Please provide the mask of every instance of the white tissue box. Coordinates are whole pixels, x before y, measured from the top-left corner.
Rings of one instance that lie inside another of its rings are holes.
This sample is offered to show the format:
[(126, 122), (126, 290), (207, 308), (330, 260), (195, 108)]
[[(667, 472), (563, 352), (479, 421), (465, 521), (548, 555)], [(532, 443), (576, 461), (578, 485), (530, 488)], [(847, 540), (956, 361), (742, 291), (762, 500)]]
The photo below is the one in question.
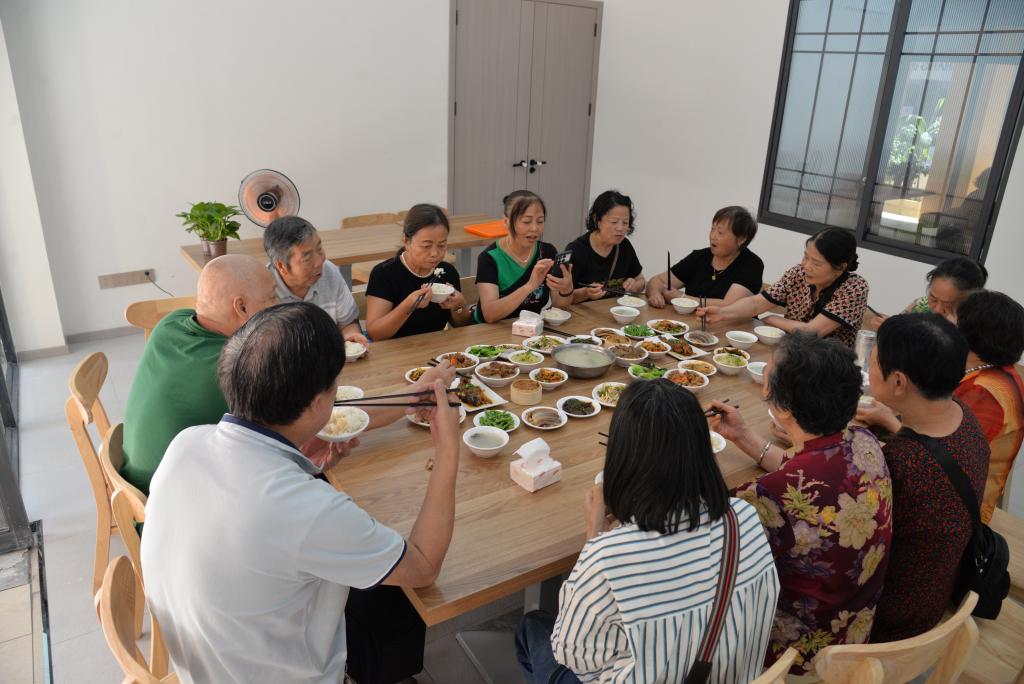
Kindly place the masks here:
[(513, 322), (512, 329), (512, 334), (516, 336), (531, 337), (537, 336), (542, 334), (544, 329), (544, 323), (542, 319), (519, 319)]
[(521, 459), (510, 462), (510, 477), (514, 482), (528, 491), (533, 492), (560, 481), (562, 470), (561, 463), (552, 459), (548, 459), (541, 470), (528, 470), (523, 467), (525, 459)]

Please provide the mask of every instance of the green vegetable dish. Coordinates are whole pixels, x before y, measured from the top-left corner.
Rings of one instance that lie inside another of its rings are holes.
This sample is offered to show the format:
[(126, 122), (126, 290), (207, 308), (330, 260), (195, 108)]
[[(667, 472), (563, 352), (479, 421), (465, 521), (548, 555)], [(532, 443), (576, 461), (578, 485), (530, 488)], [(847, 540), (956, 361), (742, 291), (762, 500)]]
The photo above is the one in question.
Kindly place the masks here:
[(481, 426), (490, 426), (499, 428), (506, 431), (510, 431), (515, 427), (515, 423), (511, 413), (503, 410), (486, 410), (479, 421)]
[(648, 337), (653, 336), (657, 333), (646, 325), (634, 324), (625, 326), (622, 330), (627, 336), (642, 337)]
[(466, 352), (482, 359), (489, 359), (498, 357), (501, 352), (497, 347), (490, 345), (476, 345), (469, 348)]
[(746, 365), (746, 360), (742, 357), (731, 354), (721, 354), (715, 357), (715, 360), (724, 365), (736, 367), (740, 367)]
[(667, 369), (660, 368), (649, 366), (644, 366), (637, 364), (630, 365), (630, 370), (635, 377), (642, 379), (654, 379), (661, 378), (666, 374)]

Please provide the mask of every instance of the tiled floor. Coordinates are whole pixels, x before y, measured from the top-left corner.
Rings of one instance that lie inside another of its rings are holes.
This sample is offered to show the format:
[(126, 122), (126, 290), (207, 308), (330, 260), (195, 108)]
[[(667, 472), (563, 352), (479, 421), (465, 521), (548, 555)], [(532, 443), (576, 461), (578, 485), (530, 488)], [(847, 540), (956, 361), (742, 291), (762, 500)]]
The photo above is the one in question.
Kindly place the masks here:
[[(75, 345), (70, 355), (21, 363), (20, 444), (23, 495), (30, 520), (43, 520), (54, 682), (82, 684), (119, 681), (124, 677), (105, 644), (93, 606), (91, 589), (95, 535), (95, 509), (88, 481), (65, 421), (63, 407), (68, 395), (68, 376), (78, 362), (93, 351), (103, 351), (109, 359), (109, 373), (100, 396), (113, 423), (119, 422), (143, 346), (141, 334)], [(522, 608), (522, 597), (514, 596), (471, 614), (427, 630), (426, 673), (418, 677), (421, 684), (473, 684), (483, 682), (456, 641), (455, 631)], [(15, 682), (15, 661), (8, 657), (20, 647), (31, 645), (4, 638), (5, 620), (4, 596), (0, 595), (0, 682)], [(112, 541), (112, 554), (125, 553), (116, 536)]]

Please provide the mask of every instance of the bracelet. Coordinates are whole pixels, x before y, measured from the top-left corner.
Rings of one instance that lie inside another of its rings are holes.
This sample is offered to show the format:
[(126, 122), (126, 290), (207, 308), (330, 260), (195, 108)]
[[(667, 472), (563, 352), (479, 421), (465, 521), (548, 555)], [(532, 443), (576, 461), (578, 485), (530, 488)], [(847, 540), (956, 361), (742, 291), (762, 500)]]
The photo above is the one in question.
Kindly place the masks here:
[(465, 310), (465, 306), (463, 305), (464, 306), (460, 306), (457, 308), (452, 310), (453, 315), (454, 314), (460, 314)]
[(768, 440), (762, 449), (759, 457), (757, 461), (757, 466), (760, 467), (772, 444), (772, 440)]
[(568, 297), (573, 295), (575, 291), (576, 290), (570, 290), (570, 292), (569, 293), (565, 293), (557, 292), (558, 295), (564, 297)]

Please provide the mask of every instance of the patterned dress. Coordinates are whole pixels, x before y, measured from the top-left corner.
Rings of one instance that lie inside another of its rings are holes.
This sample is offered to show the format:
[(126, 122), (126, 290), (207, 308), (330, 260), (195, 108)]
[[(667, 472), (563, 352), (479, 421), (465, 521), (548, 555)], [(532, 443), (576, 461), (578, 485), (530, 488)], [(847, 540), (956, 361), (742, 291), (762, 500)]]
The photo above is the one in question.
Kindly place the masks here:
[(791, 674), (813, 671), (812, 659), (819, 650), (827, 645), (868, 642), (888, 563), (892, 536), (892, 493), (888, 468), (877, 438), (867, 429), (852, 427), (840, 433), (811, 440), (776, 471), (762, 476), (736, 494), (755, 506), (766, 529), (782, 586), (767, 659), (769, 665), (791, 645), (800, 652)]
[(785, 318), (807, 323), (820, 314), (838, 323), (839, 327), (827, 337), (834, 337), (852, 348), (856, 338), (856, 332), (860, 329), (868, 297), (869, 287), (865, 279), (854, 273), (843, 273), (829, 295), (828, 288), (820, 292), (814, 287), (807, 284), (802, 266), (798, 265), (786, 271), (781, 278), (761, 293), (771, 303), (786, 308)]

